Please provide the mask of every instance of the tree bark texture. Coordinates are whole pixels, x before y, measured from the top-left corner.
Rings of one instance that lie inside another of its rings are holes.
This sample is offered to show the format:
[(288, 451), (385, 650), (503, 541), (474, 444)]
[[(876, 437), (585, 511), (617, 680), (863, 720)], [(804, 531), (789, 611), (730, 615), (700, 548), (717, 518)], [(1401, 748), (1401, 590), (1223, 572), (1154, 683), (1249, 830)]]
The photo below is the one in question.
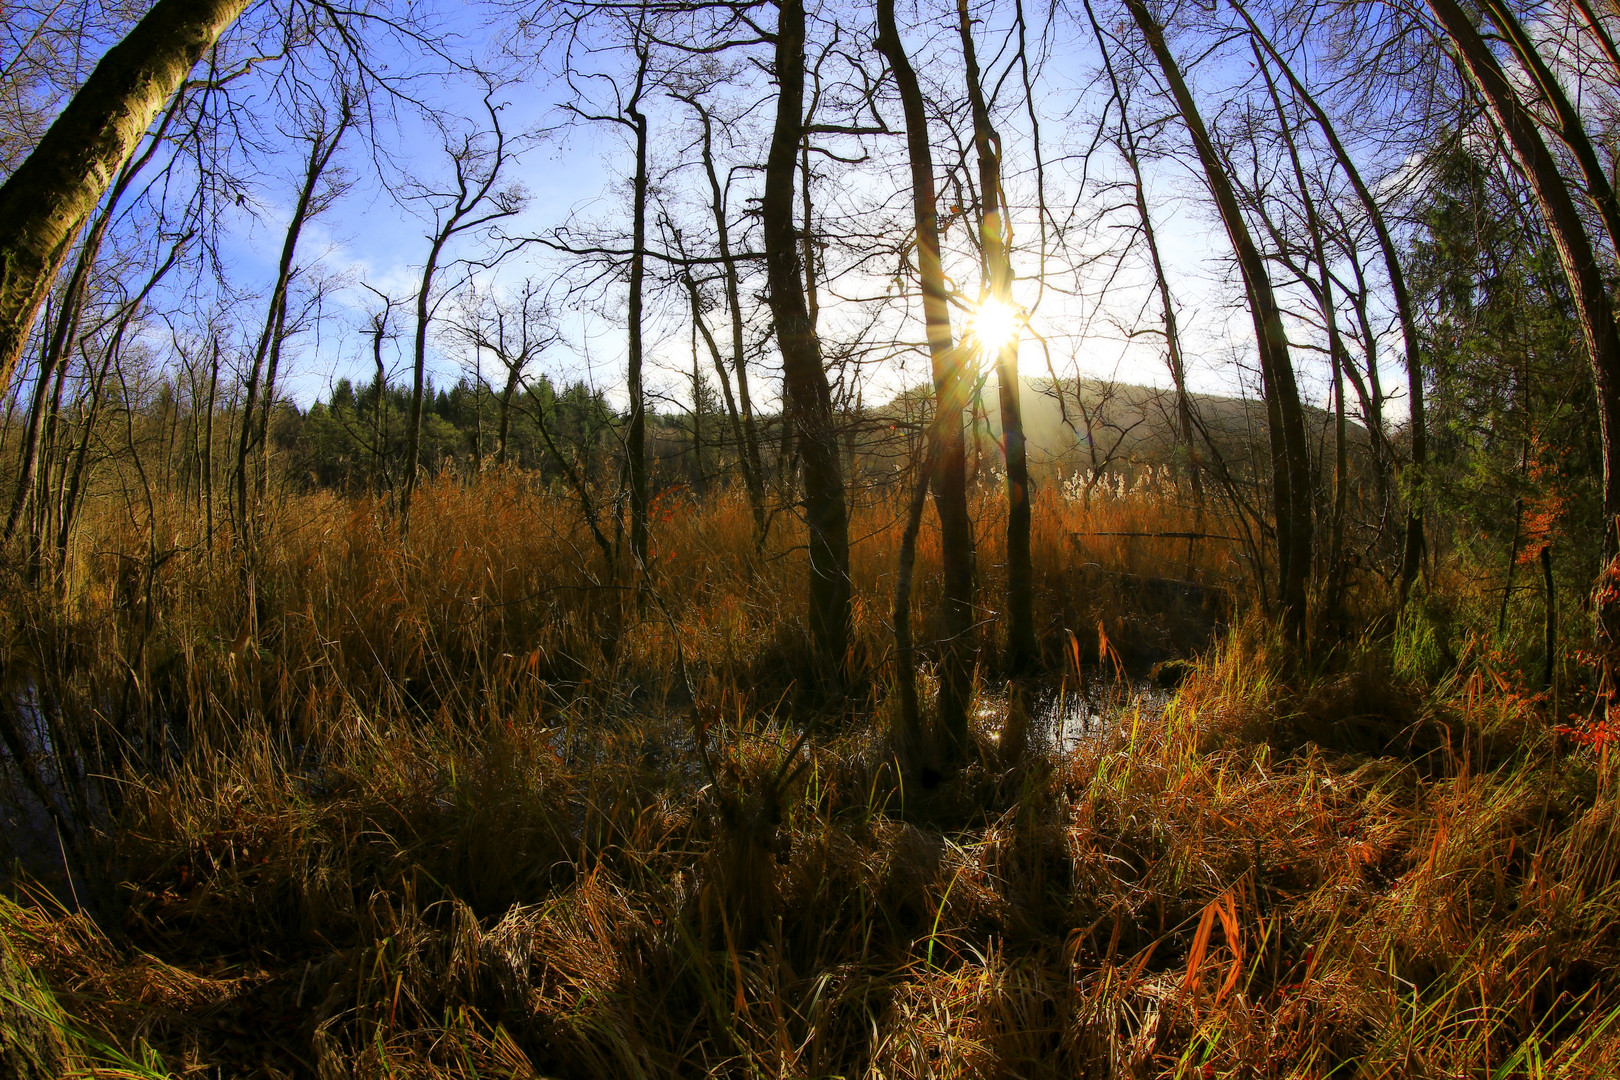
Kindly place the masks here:
[(807, 306), (793, 214), (796, 157), (803, 138), (805, 15), (802, 0), (780, 0), (775, 55), (775, 72), (779, 88), (776, 119), (764, 174), (761, 212), (770, 305), (783, 364), (785, 390), (803, 475), (803, 504), (809, 530), (809, 620), (811, 633), (822, 661), (840, 673), (845, 663), (851, 620), (847, 507), (829, 385), (818, 338)]
[(56, 1021), (61, 1013), (47, 991), (42, 989), (14, 949), (0, 936), (0, 1018), (0, 1074), (19, 1080), (48, 1080), (63, 1075), (73, 1063), (67, 1043)]
[(0, 393), (8, 386), (38, 312), (79, 231), (160, 110), (201, 57), (245, 8), (247, 0), (160, 0), (121, 42), (108, 51), (33, 151), (0, 188)]

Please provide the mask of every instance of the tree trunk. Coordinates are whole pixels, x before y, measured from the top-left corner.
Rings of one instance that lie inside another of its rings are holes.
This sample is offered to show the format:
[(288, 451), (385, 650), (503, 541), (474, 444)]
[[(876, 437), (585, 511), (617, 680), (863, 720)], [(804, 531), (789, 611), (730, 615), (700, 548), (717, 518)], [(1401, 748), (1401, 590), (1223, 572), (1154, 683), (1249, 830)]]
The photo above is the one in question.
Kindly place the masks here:
[(647, 571), (648, 541), (648, 472), (646, 446), (646, 411), (643, 378), (644, 349), (643, 345), (646, 209), (649, 183), (647, 160), (648, 121), (639, 106), (648, 67), (649, 45), (640, 41), (635, 89), (624, 109), (634, 129), (636, 166), (633, 181), (633, 219), (628, 294), (628, 387), (630, 412), (626, 435), (627, 472), (629, 484), (631, 522), (630, 539), (633, 564), (643, 573)]
[(497, 464), (503, 465), (507, 464), (510, 410), (511, 402), (515, 394), (520, 378), (521, 368), (508, 363), (508, 375), (499, 400), (497, 425)]
[[(1030, 548), (1031, 506), (1026, 441), (1021, 408), (1021, 385), (1018, 370), (1018, 342), (1016, 337), (1001, 348), (996, 360), (999, 401), (1006, 468), (1007, 517), (1006, 540), (1007, 578), (1006, 609), (1007, 624), (1006, 663), (1010, 674), (1026, 674), (1039, 660), (1032, 603), (1033, 573)], [(989, 279), (989, 297), (1010, 308), (1012, 275), (1008, 247), (1009, 232), (1001, 199), (1000, 137), (992, 126), (982, 86), (971, 31), (967, 0), (958, 0), (959, 28), (963, 48), (981, 188), (981, 231), (983, 256)]]
[(386, 305), (383, 313), (375, 318), (372, 330), (373, 357), (375, 372), (375, 396), (373, 406), (372, 430), (373, 458), (373, 491), (379, 495), (388, 487), (386, 456), (385, 410), (387, 406), (387, 374), (382, 355), (382, 346), (385, 335), (388, 310)]
[[(1240, 0), (1228, 0), (1247, 24), (1252, 36), (1279, 67), (1297, 99), (1310, 111), (1372, 225), (1385, 265), (1398, 320), (1402, 328), (1407, 373), (1411, 435), (1411, 471), (1405, 476), (1408, 510), (1398, 589), (1398, 604), (1403, 607), (1421, 567), (1426, 544), (1423, 510), (1423, 486), (1427, 464), (1427, 428), (1422, 366), (1421, 337), (1397, 249), (1381, 208), (1369, 189), (1326, 112), (1250, 16)], [(1381, 419), (1369, 418), (1376, 425), (1376, 438), (1383, 439)], [(1377, 379), (1376, 367), (1371, 365), (1370, 378)]]
[(1141, 169), (1138, 139), (1130, 123), (1124, 94), (1107, 48), (1102, 30), (1089, 0), (1085, 0), (1085, 8), (1108, 75), (1113, 96), (1120, 110), (1120, 136), (1117, 145), (1131, 172), (1134, 199), (1159, 298), (1167, 352), (1166, 359), (1175, 390), (1179, 435), (1188, 458), (1188, 474), (1194, 497), (1196, 520), (1202, 522), (1204, 507), (1202, 473), (1194, 430), (1191, 402), (1186, 387), (1185, 367), (1177, 317), (1156, 231), (1147, 201), (1145, 184)]
[[(273, 407), (274, 382), (285, 332), (288, 293), (295, 270), (293, 262), (302, 229), (316, 208), (315, 190), (334, 154), (350, 119), (349, 108), (345, 103), (338, 125), (329, 138), (320, 131), (312, 139), (303, 183), (286, 231), (265, 320), (252, 360), (245, 389), (244, 411), (236, 464), (237, 507), (241, 537), (246, 538), (251, 516), (248, 489), (248, 460), (255, 443), (262, 443), (266, 453), (266, 474), (268, 466), (269, 426)], [(269, 361), (264, 384), (263, 418), (256, 430), (254, 422), (255, 405), (259, 397), (261, 374)], [(268, 489), (268, 475), (261, 473), (257, 496), (262, 500)]]
[(125, 163), (105, 203), (97, 213), (80, 247), (73, 271), (62, 293), (61, 306), (44, 351), (27, 421), (17, 487), (4, 529), (4, 541), (10, 542), (34, 488), (53, 375), (70, 359), (84, 306), (84, 297), (90, 274), (97, 260), (105, 234), (121, 198), (135, 177), (152, 158), (168, 126), (178, 111), (184, 95), (176, 94), (161, 123), (141, 155)]
[(1282, 99), (1259, 45), (1251, 40), (1255, 61), (1268, 90), (1296, 183), (1311, 243), (1311, 255), (1318, 268), (1315, 282), (1310, 279), (1308, 261), (1301, 278), (1316, 299), (1326, 333), (1335, 408), (1335, 455), (1333, 511), (1328, 523), (1329, 539), (1325, 577), (1324, 599), (1318, 622), (1324, 624), (1338, 615), (1342, 582), (1343, 531), (1347, 504), (1347, 436), (1344, 404), (1343, 349), (1322, 221), (1310, 189), (1294, 130), (1285, 111)]
[(1307, 624), (1307, 589), (1312, 560), (1313, 535), (1309, 445), (1280, 311), (1263, 260), (1253, 240), (1224, 165), (1208, 133), (1194, 99), (1157, 23), (1141, 0), (1126, 0), (1126, 5), (1162, 71), (1197, 150), (1211, 192), (1239, 261), (1255, 328), (1272, 455), (1279, 580), (1284, 628), (1293, 639), (1303, 640)]
[[(37, 467), (56, 364), (61, 361), (54, 342), (68, 333), (67, 327), (73, 321), (72, 312), (77, 306), (77, 284), (81, 279), (80, 268), (76, 266), (74, 275), (63, 295), (63, 310), (58, 313), (55, 329), (42, 354), (22, 434), (21, 458), (16, 486), (0, 539), (0, 544), (9, 543), (28, 507), (38, 481)], [(47, 299), (45, 317), (50, 318), (49, 303)]]
[(1620, 575), (1616, 557), (1620, 552), (1620, 539), (1616, 535), (1616, 518), (1620, 513), (1620, 332), (1598, 262), (1574, 201), (1532, 118), (1474, 25), (1454, 0), (1428, 0), (1429, 6), (1455, 44), (1458, 55), (1512, 149), (1533, 192), (1565, 273), (1588, 353), (1597, 397), (1603, 465), (1603, 508), (1605, 520), (1601, 546), (1603, 565), (1594, 590), (1594, 607), (1607, 691), (1615, 690), (1616, 650), (1620, 648), (1620, 599), (1615, 594)]
[[(688, 293), (694, 327), (705, 343), (718, 379), (729, 424), (737, 446), (751, 503), (757, 510), (762, 508), (762, 495), (756, 491), (757, 480), (749, 461), (747, 439), (733, 392), (732, 384), (718, 345), (703, 316), (701, 295), (691, 273), (681, 275)], [(762, 525), (762, 521), (756, 513), (756, 534)], [(694, 375), (694, 388), (698, 384)]]
[[(28, 534), (29, 574), (36, 577), (49, 539), (48, 534), (53, 522), (60, 518), (61, 482), (66, 462), (57, 455), (58, 436), (63, 428), (62, 408), (68, 365), (64, 363), (57, 365), (41, 442), (40, 458), (42, 465), (38, 470)], [(57, 493), (56, 500), (50, 499), (53, 491)], [(53, 471), (57, 480), (53, 486)]]
[(108, 51), (30, 155), (0, 187), (0, 391), (7, 389), (37, 314), (80, 229), (161, 108), (181, 84), (189, 71), (247, 5), (245, 0), (159, 0), (124, 39)]
[(47, 989), (42, 988), (13, 948), (0, 935), (0, 999), (7, 1004), (0, 1011), (0, 1073), (15, 1080), (47, 1080), (67, 1074), (72, 1062), (69, 1047), (60, 1024), (60, 1011)]
[[(916, 547), (931, 477), (937, 470), (937, 463), (931, 460), (937, 441), (926, 435), (923, 442), (925, 460), (919, 463), (897, 559), (895, 594), (892, 618), (895, 643), (895, 680), (899, 703), (898, 729), (894, 738), (903, 760), (915, 758), (926, 749), (916, 682), (914, 638), (911, 626), (911, 599)], [(941, 699), (945, 696), (942, 679)], [(880, 9), (884, 3), (893, 0), (880, 0)], [(942, 716), (941, 727), (947, 726)]]
[[(973, 544), (966, 492), (966, 453), (962, 419), (973, 378), (967, 367), (971, 360), (954, 346), (940, 251), (936, 194), (925, 100), (898, 33), (894, 13), (894, 0), (878, 0), (878, 45), (893, 70), (905, 118), (922, 305), (935, 389), (935, 414), (928, 436), (928, 458), (936, 509), (940, 519), (943, 572), (944, 641), (937, 714), (946, 749), (958, 760), (965, 755), (969, 739), (968, 708), (972, 690), (973, 576)], [(912, 679), (909, 669), (899, 676), (904, 681)]]
[(1574, 0), (1574, 6), (1580, 15), (1588, 30), (1613, 68), (1615, 76), (1620, 76), (1620, 52), (1614, 40), (1602, 23), (1597, 13), (1591, 6), (1588, 0)]
[(692, 402), (691, 415), (691, 440), (693, 460), (690, 484), (693, 495), (701, 498), (706, 492), (705, 471), (703, 467), (703, 444), (702, 433), (703, 411), (703, 393), (702, 372), (697, 340), (697, 323), (694, 319), (691, 335), (692, 366), (691, 371)]
[(107, 344), (100, 369), (89, 389), (90, 409), (74, 451), (72, 475), (65, 486), (56, 542), (58, 553), (58, 573), (64, 572), (72, 524), (82, 490), (88, 450), (106, 393), (106, 380), (118, 359), (124, 338), (153, 290), (178, 261), (192, 234), (188, 233), (176, 241), (165, 261), (154, 271), (138, 294), (124, 305), (118, 314), (116, 326)]
[(215, 518), (213, 485), (214, 469), (214, 426), (220, 365), (220, 352), (218, 335), (214, 334), (211, 340), (209, 386), (206, 408), (204, 439), (205, 444), (202, 474), (207, 550), (211, 560), (214, 548), (214, 526)]
[(841, 681), (847, 653), (851, 614), (848, 519), (829, 385), (816, 332), (807, 307), (793, 216), (795, 165), (803, 134), (805, 14), (802, 0), (780, 0), (774, 69), (779, 88), (776, 119), (765, 169), (761, 209), (770, 306), (783, 361), (784, 384), (803, 473), (803, 501), (809, 532), (809, 629), (823, 665)]
[[(702, 123), (701, 156), (711, 195), (711, 204), (716, 230), (718, 251), (724, 271), (724, 284), (732, 334), (732, 365), (737, 381), (737, 407), (733, 407), (728, 396), (728, 409), (740, 414), (739, 451), (754, 518), (757, 542), (763, 542), (766, 525), (764, 490), (764, 472), (747, 374), (745, 329), (740, 299), (740, 276), (730, 243), (725, 194), (717, 173), (712, 152), (712, 124), (709, 112), (693, 98), (685, 98), (698, 113)], [(729, 396), (729, 383), (722, 373), (722, 384)]]
[(428, 329), (434, 309), (430, 293), (446, 246), (458, 234), (484, 226), (497, 219), (517, 213), (516, 201), (496, 194), (493, 208), (477, 217), (471, 217), (489, 197), (507, 160), (505, 137), (500, 120), (500, 109), (491, 102), (492, 89), (483, 100), (495, 142), (487, 158), (488, 170), (481, 178), (476, 175), (480, 155), (475, 155), (470, 137), (459, 150), (448, 147), (456, 175), (455, 202), (448, 207), (449, 215), (442, 223), (436, 222), (416, 301), (416, 324), (413, 351), (413, 381), (408, 425), (405, 468), (400, 489), (401, 529), (409, 528), (409, 513), (420, 466), (420, 443), (425, 383), (425, 364)]
[(1520, 64), (1531, 77), (1552, 112), (1556, 123), (1555, 132), (1570, 151), (1580, 168), (1588, 196), (1603, 223), (1613, 250), (1620, 255), (1620, 204), (1578, 112), (1552, 71), (1541, 57), (1528, 33), (1502, 0), (1483, 0), (1481, 8), (1499, 28)]

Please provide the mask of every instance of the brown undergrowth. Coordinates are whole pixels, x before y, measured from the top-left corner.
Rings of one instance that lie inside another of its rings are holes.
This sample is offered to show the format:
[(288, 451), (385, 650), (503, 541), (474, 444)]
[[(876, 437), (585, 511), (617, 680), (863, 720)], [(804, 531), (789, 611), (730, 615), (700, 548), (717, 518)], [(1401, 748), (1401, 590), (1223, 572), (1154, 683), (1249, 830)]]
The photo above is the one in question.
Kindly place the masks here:
[[(996, 744), (1004, 716), (979, 710), (978, 756), (961, 774), (930, 791), (910, 790), (890, 765), (885, 698), (817, 714), (794, 694), (798, 564), (778, 536), (753, 555), (746, 505), (675, 509), (663, 520), (655, 599), (617, 589), (589, 538), (512, 477), (426, 489), (403, 542), (373, 508), (318, 498), (289, 507), (246, 598), (226, 557), (187, 550), (133, 572), (92, 550), (69, 593), (72, 611), (14, 598), (6, 677), (53, 710), (52, 720), (118, 746), (78, 828), (81, 910), (26, 887), (0, 905), (0, 936), (28, 968), (33, 1007), (50, 1014), (84, 1075), (957, 1077), (1612, 1076), (1620, 1072), (1620, 817), (1614, 775), (1592, 752), (1559, 753), (1537, 698), (1487, 653), (1465, 655), (1440, 685), (1416, 686), (1394, 675), (1387, 646), (1366, 640), (1313, 660), (1302, 673), (1259, 621), (1244, 621), (1194, 666), (1169, 701), (1123, 695), (1089, 738), (1007, 759)], [(1101, 529), (1049, 495), (1037, 534), (1047, 627), (1122, 626), (1124, 614), (1068, 595), (1076, 531), (1153, 531), (1147, 505), (1100, 507), (1137, 527)], [(879, 503), (856, 551), (859, 649), (880, 677), (889, 564)], [(1167, 554), (1125, 542), (1092, 558), (1106, 572), (1143, 577)], [(102, 551), (163, 549), (107, 530)]]

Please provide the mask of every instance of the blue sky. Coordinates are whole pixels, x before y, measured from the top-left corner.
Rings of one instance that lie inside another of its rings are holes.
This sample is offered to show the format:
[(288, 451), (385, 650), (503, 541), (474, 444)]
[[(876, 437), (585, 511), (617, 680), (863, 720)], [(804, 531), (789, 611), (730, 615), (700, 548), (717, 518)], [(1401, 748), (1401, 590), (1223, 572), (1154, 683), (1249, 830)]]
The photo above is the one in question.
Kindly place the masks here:
[[(1078, 230), (1052, 281), (1073, 294), (1049, 290), (1030, 324), (1051, 343), (1058, 371), (1162, 385), (1168, 381), (1158, 337), (1136, 332), (1157, 325), (1158, 310), (1142, 251), (1131, 252), (1117, 274), (1105, 256), (1135, 217), (1102, 182), (1121, 180), (1124, 171), (1111, 148), (1092, 149), (1099, 97), (1094, 49), (1076, 24), (1062, 19), (1051, 25), (1050, 53), (1037, 72), (1036, 103), (1053, 202), (1071, 201), (1082, 218), (1112, 206), (1083, 238)], [(369, 141), (351, 135), (338, 158), (351, 183), (345, 195), (306, 228), (298, 251), (302, 282), (330, 281), (321, 324), (288, 343), (282, 388), (306, 405), (341, 377), (370, 378), (369, 341), (360, 333), (377, 302), (365, 284), (408, 302), (416, 290), (430, 226), (421, 200), (405, 199), (410, 184), (441, 185), (448, 172), (441, 135), (403, 104)], [(512, 235), (539, 235), (570, 220), (625, 231), (630, 142), (614, 124), (572, 122), (560, 108), (572, 91), (554, 75), (560, 56), (515, 32), (508, 9), (475, 5), (411, 5), (400, 10), (453, 39), (450, 54), (504, 71), (512, 80), (498, 92), (505, 128), (527, 138), (509, 173), (529, 194), (526, 212), (501, 226)], [(1240, 303), (1226, 238), (1209, 211), (1180, 125), (1161, 128), (1154, 146), (1164, 152), (1148, 166), (1154, 218), (1171, 270), (1196, 389), (1229, 393), (1243, 386), (1253, 327)], [(247, 183), (242, 204), (223, 204), (221, 252), (236, 299), (230, 305), (240, 358), (256, 331), (303, 165), (290, 118), (274, 93), (271, 66), (233, 91), (259, 128), (265, 147), (234, 158)], [(813, 191), (827, 222), (852, 234), (909, 216), (899, 138), (826, 139), (835, 153), (874, 155), (864, 166), (833, 166)], [(623, 379), (625, 329), (622, 286), (610, 284), (558, 306), (563, 339), (534, 369), (564, 382), (583, 377), (618, 398)], [(479, 123), (482, 87), (418, 45), (371, 23), (372, 60), (405, 92), (430, 100), (456, 127)], [(685, 227), (705, 234), (690, 115), (663, 93), (649, 96), (654, 171), (661, 174), (664, 201)], [(1016, 207), (1018, 298), (1028, 304), (1035, 296), (1032, 142), (1014, 71), (1003, 95), (1009, 195)], [(942, 102), (959, 98), (961, 73), (951, 5), (909, 10), (908, 49)], [(684, 299), (673, 294), (652, 301), (648, 326), (652, 388), (683, 401), (692, 348)], [(871, 308), (830, 296), (880, 297), (892, 268), (835, 251), (822, 322), (832, 352)], [(762, 158), (771, 88), (756, 67), (715, 100), (757, 105), (737, 146), (718, 147), (723, 169)], [(530, 248), (477, 277), (481, 288), (499, 290), (529, 275), (566, 282), (569, 269), (559, 257)], [(1227, 90), (1247, 77), (1241, 63), (1217, 53), (1190, 70), (1216, 117), (1225, 111)], [(977, 36), (990, 81), (1000, 78), (1011, 7), (987, 8)], [(867, 377), (868, 402), (925, 378), (922, 358), (915, 354), (873, 369)], [(626, 85), (628, 57), (599, 36), (582, 60)], [(395, 377), (408, 377), (409, 306), (398, 311), (388, 354)], [(437, 382), (455, 381), (469, 357), (434, 340), (429, 366)], [(1314, 401), (1326, 401), (1322, 367), (1308, 351), (1299, 351), (1302, 388)], [(966, 296), (977, 291), (977, 276), (958, 235), (953, 274)], [(1045, 353), (1028, 342), (1021, 359), (1026, 374), (1045, 374)], [(916, 342), (921, 326), (887, 315), (886, 332)], [(1165, 111), (1145, 90), (1138, 94), (1139, 123)], [(469, 237), (450, 257), (481, 257), (488, 248)], [(814, 22), (813, 37), (830, 39), (835, 19)], [(948, 163), (938, 150), (942, 196), (949, 198)], [(757, 393), (769, 407), (776, 381), (767, 374)], [(317, 77), (331, 77), (318, 57), (300, 61)], [(852, 24), (837, 27), (846, 45), (866, 29)], [(607, 81), (578, 80), (602, 101)], [(238, 50), (256, 48), (247, 31), (237, 31)], [(859, 6), (836, 12), (847, 23), (866, 9)], [(457, 281), (463, 270), (452, 263), (440, 282)], [(740, 173), (739, 199), (758, 177)], [(1385, 362), (1398, 362), (1398, 348), (1384, 341)], [(768, 53), (754, 45), (743, 54), (765, 63)], [(898, 126), (899, 111), (890, 104), (884, 114)], [(1400, 385), (1398, 368), (1385, 384)]]

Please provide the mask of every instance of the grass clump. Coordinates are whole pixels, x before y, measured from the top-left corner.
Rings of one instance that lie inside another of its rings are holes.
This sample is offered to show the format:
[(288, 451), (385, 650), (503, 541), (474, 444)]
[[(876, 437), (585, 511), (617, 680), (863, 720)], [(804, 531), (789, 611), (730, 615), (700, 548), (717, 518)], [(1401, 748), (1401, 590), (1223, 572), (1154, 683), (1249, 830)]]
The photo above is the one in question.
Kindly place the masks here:
[[(0, 905), (0, 934), (84, 1068), (263, 1077), (1062, 1076), (1206, 1077), (1609, 1076), (1619, 1070), (1620, 820), (1613, 769), (1590, 748), (1561, 753), (1545, 705), (1492, 650), (1468, 645), (1436, 682), (1418, 681), (1396, 645), (1370, 636), (1299, 664), (1262, 619), (1244, 619), (1192, 664), (1171, 695), (1126, 683), (1086, 736), (1064, 752), (1040, 715), (1021, 755), (996, 744), (1007, 717), (985, 669), (972, 758), (962, 772), (926, 789), (897, 770), (879, 696), (822, 714), (794, 686), (791, 571), (746, 553), (746, 507), (718, 499), (671, 528), (651, 604), (613, 580), (564, 514), (500, 475), (481, 487), (427, 486), (403, 541), (361, 505), (295, 503), (246, 600), (229, 560), (176, 556), (132, 592), (91, 566), (69, 607), (37, 609), (8, 642), (11, 657), (31, 657), (29, 693), (99, 763), (76, 812), (64, 781), (41, 773), (37, 790), (63, 822), (80, 910), (28, 892)], [(1043, 557), (1047, 625), (1096, 627), (1114, 649), (1123, 614), (1057, 588), (1074, 569), (1053, 538)], [(882, 673), (883, 530), (872, 529), (856, 555), (867, 670)], [(1051, 499), (1037, 534), (1059, 539), (1087, 523)]]

